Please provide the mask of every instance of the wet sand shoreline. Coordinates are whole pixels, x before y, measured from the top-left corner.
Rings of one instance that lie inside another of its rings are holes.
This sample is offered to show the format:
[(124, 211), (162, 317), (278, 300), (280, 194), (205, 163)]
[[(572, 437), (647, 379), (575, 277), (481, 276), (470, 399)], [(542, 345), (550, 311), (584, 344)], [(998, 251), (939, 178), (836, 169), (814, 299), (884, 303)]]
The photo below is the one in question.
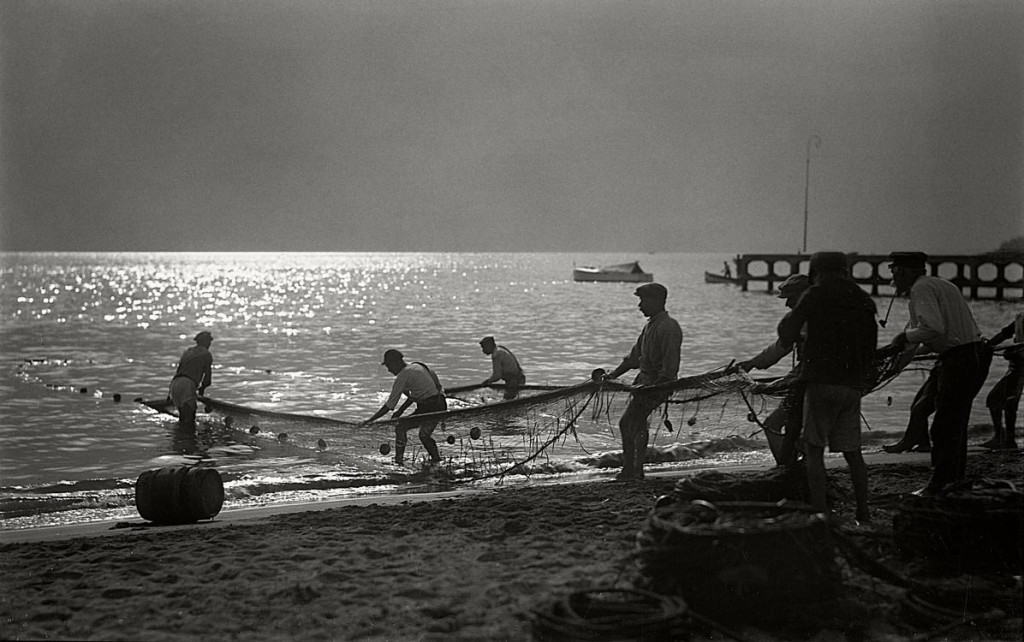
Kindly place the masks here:
[[(110, 529), (98, 524), (61, 528), (54, 539), (11, 541), (9, 531), (0, 545), (0, 636), (5, 639), (282, 640), (529, 640), (532, 611), (554, 598), (593, 588), (628, 587), (634, 582), (636, 534), (656, 498), (672, 491), (679, 475), (653, 475), (643, 482), (623, 484), (601, 478), (574, 484), (521, 486), (437, 495), (366, 498), (341, 504), (277, 507), (224, 512), (215, 522), (173, 527)], [(877, 538), (884, 538), (900, 496), (925, 484), (929, 470), (928, 455), (871, 455), (868, 459)], [(852, 574), (848, 582), (857, 604), (856, 634), (866, 640), (904, 639), (914, 634), (894, 618), (897, 590)], [(988, 453), (971, 450), (968, 475), (1005, 477), (1024, 485), (1020, 453)], [(987, 624), (952, 627), (945, 639), (1018, 640), (1021, 634), (1020, 619), (1005, 616)], [(730, 623), (745, 639), (782, 640), (792, 634)], [(841, 487), (850, 487), (844, 465), (835, 465), (829, 475)], [(849, 519), (853, 510), (841, 497), (834, 506), (837, 516)], [(720, 632), (694, 631), (694, 639), (722, 639)], [(822, 635), (844, 635), (829, 621)]]

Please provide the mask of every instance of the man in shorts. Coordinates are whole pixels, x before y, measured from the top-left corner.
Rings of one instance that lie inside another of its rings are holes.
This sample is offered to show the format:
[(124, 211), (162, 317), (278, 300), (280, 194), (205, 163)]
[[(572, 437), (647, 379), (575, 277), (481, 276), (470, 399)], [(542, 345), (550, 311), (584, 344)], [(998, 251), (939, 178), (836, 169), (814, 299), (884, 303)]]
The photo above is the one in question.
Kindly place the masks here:
[(803, 346), (801, 380), (806, 383), (803, 416), (803, 440), (811, 504), (818, 511), (827, 512), (826, 493), (827, 478), (824, 461), (824, 450), (826, 446), (833, 452), (842, 452), (849, 467), (857, 507), (856, 519), (861, 522), (870, 521), (867, 485), (867, 468), (861, 452), (860, 417), (860, 399), (865, 388), (872, 379), (877, 338), (876, 307), (872, 299), (849, 278), (847, 257), (841, 252), (818, 252), (811, 257), (810, 266), (811, 285), (791, 312), (779, 323), (778, 334), (783, 343), (794, 343), (799, 339), (801, 328), (807, 327)]

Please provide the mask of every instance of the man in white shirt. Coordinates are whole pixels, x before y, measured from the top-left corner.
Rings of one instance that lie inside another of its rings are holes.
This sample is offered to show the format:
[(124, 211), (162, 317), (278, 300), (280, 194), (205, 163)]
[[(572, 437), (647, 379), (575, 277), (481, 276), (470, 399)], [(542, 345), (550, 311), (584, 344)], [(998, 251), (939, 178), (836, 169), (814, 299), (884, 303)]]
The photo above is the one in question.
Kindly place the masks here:
[(500, 380), (504, 380), (505, 384), (504, 399), (508, 400), (515, 399), (518, 395), (520, 389), (525, 383), (526, 378), (518, 361), (512, 352), (507, 348), (496, 344), (494, 337), (486, 336), (479, 343), (483, 353), (490, 356), (492, 361), (492, 375), (483, 381), (483, 385), (490, 385)]
[(932, 445), (931, 458), (933, 470), (929, 484), (918, 494), (931, 494), (964, 477), (966, 465), (967, 433), (972, 403), (986, 379), (992, 358), (992, 349), (984, 341), (973, 316), (959, 288), (945, 279), (926, 275), (927, 254), (919, 252), (895, 252), (890, 255), (894, 284), (898, 294), (908, 294), (910, 319), (904, 331), (896, 335), (891, 342), (891, 348), (901, 350), (921, 344), (938, 355), (931, 377), (935, 377), (935, 412), (931, 428)]
[[(385, 352), (382, 364), (396, 377), (389, 397), (382, 407), (363, 424), (369, 424), (395, 408), (403, 394), (407, 400), (392, 414), (392, 419), (398, 419), (412, 403), (416, 403), (416, 409), (412, 415), (447, 411), (447, 405), (443, 389), (436, 375), (425, 364), (418, 362), (407, 364), (402, 353), (394, 349), (390, 349)], [(395, 463), (401, 466), (404, 462), (404, 453), (407, 443), (407, 433), (414, 425), (419, 427), (419, 439), (429, 454), (431, 462), (435, 463), (441, 461), (437, 443), (431, 436), (439, 420), (430, 420), (418, 424), (408, 425), (396, 425)]]

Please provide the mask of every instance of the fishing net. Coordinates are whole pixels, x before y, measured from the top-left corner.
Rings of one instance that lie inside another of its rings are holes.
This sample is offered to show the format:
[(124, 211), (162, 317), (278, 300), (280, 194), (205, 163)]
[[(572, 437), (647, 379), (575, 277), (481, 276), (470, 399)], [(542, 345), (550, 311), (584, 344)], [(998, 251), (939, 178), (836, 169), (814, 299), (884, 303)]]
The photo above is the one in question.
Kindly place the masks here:
[(1005, 480), (976, 479), (962, 481), (948, 487), (938, 494), (929, 496), (909, 496), (903, 499), (893, 520), (893, 536), (897, 549), (906, 557), (921, 557), (941, 565), (964, 571), (995, 570), (1018, 574), (1024, 569), (1024, 493), (1017, 490), (1013, 483)]
[[(448, 392), (448, 411), (383, 420), (368, 425), (322, 415), (287, 413), (204, 398), (202, 410), (213, 417), (209, 424), (306, 449), (323, 451), (343, 442), (346, 452), (365, 453), (364, 459), (379, 466), (389, 465), (396, 431), (405, 432), (409, 441), (405, 456), (414, 463), (425, 455), (418, 436), (422, 427), (433, 428), (431, 437), (441, 446), (442, 465), (434, 468), (450, 479), (502, 479), (505, 475), (572, 472), (574, 456), (579, 466), (614, 467), (621, 465), (617, 421), (636, 387), (603, 378), (597, 370), (590, 379), (572, 386), (528, 386), (516, 400), (501, 400), (502, 387), (469, 386)], [(643, 389), (644, 394), (658, 395), (666, 399), (649, 417), (652, 433), (649, 462), (699, 458), (720, 448), (760, 448), (749, 440), (773, 429), (763, 422), (800, 383), (792, 376), (757, 381), (736, 368), (724, 367)], [(876, 389), (895, 376), (907, 364), (903, 354), (882, 357), (869, 389)], [(149, 406), (169, 412), (166, 402)]]

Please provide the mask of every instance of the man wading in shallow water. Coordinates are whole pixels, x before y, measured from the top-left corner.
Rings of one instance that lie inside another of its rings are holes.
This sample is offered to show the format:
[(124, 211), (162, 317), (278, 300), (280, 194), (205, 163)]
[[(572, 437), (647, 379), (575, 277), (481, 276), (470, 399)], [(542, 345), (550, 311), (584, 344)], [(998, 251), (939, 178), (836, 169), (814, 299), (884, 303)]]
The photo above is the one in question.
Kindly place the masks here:
[[(667, 289), (658, 283), (650, 283), (636, 288), (635, 295), (640, 298), (638, 308), (648, 320), (631, 351), (613, 371), (604, 377), (611, 380), (630, 370), (639, 368), (640, 372), (633, 382), (633, 386), (647, 386), (671, 382), (677, 378), (680, 362), (680, 351), (683, 335), (680, 325), (665, 311)], [(628, 405), (619, 422), (623, 451), (623, 467), (615, 479), (626, 481), (643, 479), (649, 439), (648, 417), (652, 411), (667, 400), (671, 393), (667, 391), (653, 391), (636, 390), (631, 394)]]
[(213, 338), (211, 332), (203, 331), (197, 334), (193, 340), (198, 344), (183, 353), (169, 388), (169, 395), (178, 412), (180, 427), (187, 432), (194, 432), (196, 428), (196, 418), (198, 398), (211, 383), (212, 355), (209, 351)]
[[(412, 403), (416, 402), (416, 409), (412, 415), (445, 411), (447, 406), (443, 389), (436, 375), (424, 363), (414, 362), (408, 365), (404, 360), (404, 355), (398, 350), (390, 349), (385, 352), (382, 364), (396, 377), (389, 398), (379, 410), (362, 424), (369, 424), (396, 407), (401, 396), (406, 395), (407, 399), (392, 415), (393, 420), (399, 418)], [(431, 436), (438, 422), (434, 420), (418, 424), (420, 441), (428, 452), (432, 463), (440, 462), (441, 458), (436, 442)], [(407, 443), (407, 433), (413, 426), (395, 426), (395, 463), (401, 466), (404, 462), (404, 453)]]

